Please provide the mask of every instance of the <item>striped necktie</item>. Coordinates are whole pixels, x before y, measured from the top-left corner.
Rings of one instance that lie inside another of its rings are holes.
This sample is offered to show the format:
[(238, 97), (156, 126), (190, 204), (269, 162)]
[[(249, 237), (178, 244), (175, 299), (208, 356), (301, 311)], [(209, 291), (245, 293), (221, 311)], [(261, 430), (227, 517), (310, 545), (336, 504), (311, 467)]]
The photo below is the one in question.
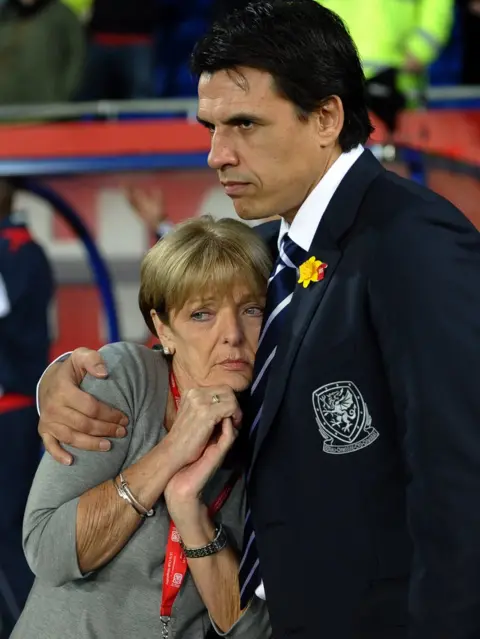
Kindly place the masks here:
[[(249, 436), (249, 451), (253, 450), (257, 427), (261, 418), (264, 398), (268, 377), (276, 352), (281, 333), (287, 314), (287, 309), (292, 299), (295, 286), (298, 280), (298, 267), (306, 258), (306, 252), (297, 245), (288, 236), (284, 236), (280, 244), (279, 255), (268, 284), (266, 308), (255, 361), (250, 403), (253, 420), (251, 424)], [(260, 564), (256, 547), (255, 536), (250, 509), (247, 505), (247, 511), (244, 526), (244, 537), (243, 552), (239, 570), (240, 593), (242, 609), (248, 604), (261, 580), (259, 566)], [(247, 485), (249, 480), (249, 474), (247, 474)]]

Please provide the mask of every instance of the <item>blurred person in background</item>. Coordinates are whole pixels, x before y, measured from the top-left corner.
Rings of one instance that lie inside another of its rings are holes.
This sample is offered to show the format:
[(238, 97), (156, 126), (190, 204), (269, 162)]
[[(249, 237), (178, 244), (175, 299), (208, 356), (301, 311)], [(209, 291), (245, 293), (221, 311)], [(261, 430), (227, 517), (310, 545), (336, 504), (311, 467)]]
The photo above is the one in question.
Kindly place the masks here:
[(92, 6), (93, 0), (61, 0), (68, 6), (69, 6), (82, 22), (86, 21), (90, 15)]
[(40, 459), (41, 441), (37, 432), (38, 418), (35, 407), (35, 388), (37, 379), (48, 360), (50, 337), (48, 322), (48, 312), (54, 289), (52, 271), (43, 249), (35, 242), (26, 226), (15, 222), (13, 215), (14, 186), (8, 180), (0, 179), (0, 438), (0, 484), (3, 488), (0, 518), (0, 639), (6, 639), (22, 609), (33, 582), (33, 576), (25, 560), (22, 548), (22, 520), (31, 484)]
[(426, 73), (429, 65), (438, 57), (450, 34), (454, 15), (454, 0), (364, 0), (360, 3), (356, 0), (316, 0), (321, 4), (338, 14), (346, 24), (359, 52), (367, 82), (366, 88), (369, 108), (384, 122), (390, 131), (394, 131), (398, 114), (405, 106), (419, 106), (426, 83)]
[(462, 69), (462, 84), (471, 85), (480, 85), (480, 0), (458, 0), (458, 4), (460, 12), (463, 52)]
[(154, 44), (155, 31), (160, 24), (164, 25), (174, 14), (173, 4), (156, 0), (94, 0), (91, 9), (91, 14), (88, 24), (88, 52), (83, 84), (78, 98), (83, 101), (92, 101), (106, 99), (147, 99), (154, 96), (155, 49)]
[[(126, 191), (126, 197), (134, 213), (143, 221), (150, 232), (157, 240), (162, 238), (176, 226), (168, 217), (161, 189), (146, 189), (142, 187), (129, 187)], [(259, 224), (279, 219), (278, 216), (273, 216), (267, 219), (253, 222), (248, 220), (249, 226), (255, 226)], [(229, 217), (236, 219), (240, 219), (233, 210), (230, 214), (227, 210), (222, 210), (221, 215), (222, 218)], [(216, 217), (209, 210), (207, 214)]]
[(84, 34), (82, 26), (73, 12), (60, 0), (7, 0), (0, 9), (0, 105), (63, 102), (72, 99), (79, 87), (84, 59)]
[(149, 232), (158, 240), (165, 236), (169, 232), (176, 226), (169, 220), (165, 208), (163, 195), (160, 189), (153, 190), (132, 186), (127, 189), (126, 194), (127, 199), (134, 212), (145, 224)]

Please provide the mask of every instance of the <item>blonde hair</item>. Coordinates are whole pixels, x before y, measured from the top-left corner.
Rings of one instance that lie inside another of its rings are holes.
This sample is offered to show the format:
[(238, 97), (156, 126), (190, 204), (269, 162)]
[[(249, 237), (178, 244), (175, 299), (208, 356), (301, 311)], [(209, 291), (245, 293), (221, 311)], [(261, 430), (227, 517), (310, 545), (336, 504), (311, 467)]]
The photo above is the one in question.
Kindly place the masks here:
[(170, 312), (180, 310), (192, 295), (199, 296), (210, 294), (222, 296), (230, 292), (235, 283), (246, 284), (259, 299), (265, 295), (268, 278), (272, 267), (272, 259), (266, 246), (259, 236), (243, 222), (228, 218), (216, 220), (209, 216), (201, 216), (180, 224), (150, 249), (142, 261), (139, 306), (145, 321), (151, 332), (157, 335), (150, 313), (153, 308), (164, 323), (168, 324)]

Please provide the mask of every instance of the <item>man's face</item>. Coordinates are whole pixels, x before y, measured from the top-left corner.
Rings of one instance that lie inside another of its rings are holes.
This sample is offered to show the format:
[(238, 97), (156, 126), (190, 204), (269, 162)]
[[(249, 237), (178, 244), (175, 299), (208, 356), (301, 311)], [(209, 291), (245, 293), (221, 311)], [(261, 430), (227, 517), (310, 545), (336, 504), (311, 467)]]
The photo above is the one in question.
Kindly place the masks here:
[(260, 219), (279, 214), (290, 220), (320, 179), (331, 149), (322, 148), (319, 119), (315, 113), (306, 119), (300, 119), (294, 105), (275, 91), (272, 76), (266, 72), (242, 67), (240, 71), (246, 82), (240, 86), (235, 81), (238, 77), (235, 72), (221, 71), (201, 76), (198, 89), (199, 95), (198, 120), (210, 129), (212, 136), (209, 165), (216, 170), (227, 195), (232, 199), (237, 213), (243, 220)]

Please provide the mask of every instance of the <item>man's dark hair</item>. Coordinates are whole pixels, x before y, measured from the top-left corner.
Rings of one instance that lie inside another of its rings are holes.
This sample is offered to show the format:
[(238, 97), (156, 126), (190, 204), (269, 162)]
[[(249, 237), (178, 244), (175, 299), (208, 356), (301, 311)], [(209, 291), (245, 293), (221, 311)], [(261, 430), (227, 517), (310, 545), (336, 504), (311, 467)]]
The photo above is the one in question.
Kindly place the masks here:
[(268, 72), (274, 79), (277, 91), (297, 107), (300, 116), (312, 113), (329, 97), (335, 95), (342, 99), (345, 115), (345, 122), (339, 140), (342, 150), (347, 151), (362, 143), (366, 142), (373, 129), (371, 125), (365, 100), (365, 79), (356, 48), (342, 20), (334, 13), (312, 0), (260, 0), (235, 11), (213, 24), (212, 28), (196, 45), (192, 54), (191, 67), (195, 75), (248, 67)]

